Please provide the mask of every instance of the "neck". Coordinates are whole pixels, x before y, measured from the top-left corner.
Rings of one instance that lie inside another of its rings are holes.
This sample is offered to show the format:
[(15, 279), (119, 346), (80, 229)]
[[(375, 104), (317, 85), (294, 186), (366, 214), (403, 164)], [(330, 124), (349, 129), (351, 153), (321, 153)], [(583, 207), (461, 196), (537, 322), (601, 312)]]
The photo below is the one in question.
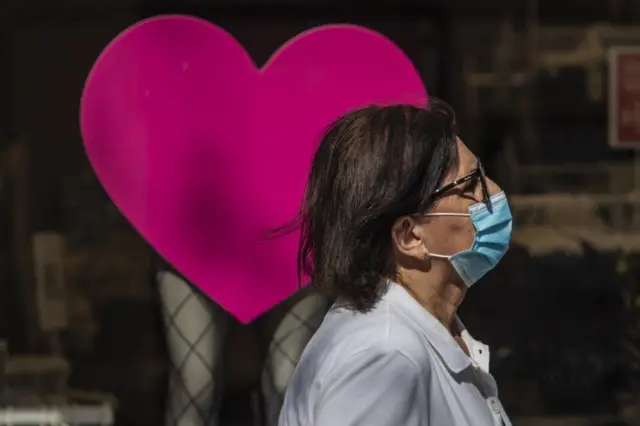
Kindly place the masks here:
[(422, 306), (445, 326), (449, 330), (453, 332), (458, 306), (461, 304), (466, 292), (464, 286), (456, 283), (449, 282), (438, 284), (434, 283), (430, 285), (410, 285), (405, 281), (400, 281), (407, 290)]

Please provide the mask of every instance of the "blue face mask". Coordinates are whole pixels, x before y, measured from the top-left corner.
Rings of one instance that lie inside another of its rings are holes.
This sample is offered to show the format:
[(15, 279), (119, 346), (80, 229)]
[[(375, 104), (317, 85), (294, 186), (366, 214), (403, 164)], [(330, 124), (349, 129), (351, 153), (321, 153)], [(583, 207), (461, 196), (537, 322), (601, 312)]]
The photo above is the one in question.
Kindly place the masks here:
[(465, 283), (469, 287), (475, 283), (498, 264), (507, 252), (509, 246), (512, 228), (512, 216), (505, 192), (500, 192), (490, 198), (490, 203), (477, 203), (470, 206), (468, 214), (462, 213), (428, 213), (427, 216), (463, 216), (470, 217), (476, 230), (472, 246), (468, 249), (451, 256), (435, 254), (430, 254), (431, 257), (444, 258), (449, 260), (454, 268)]

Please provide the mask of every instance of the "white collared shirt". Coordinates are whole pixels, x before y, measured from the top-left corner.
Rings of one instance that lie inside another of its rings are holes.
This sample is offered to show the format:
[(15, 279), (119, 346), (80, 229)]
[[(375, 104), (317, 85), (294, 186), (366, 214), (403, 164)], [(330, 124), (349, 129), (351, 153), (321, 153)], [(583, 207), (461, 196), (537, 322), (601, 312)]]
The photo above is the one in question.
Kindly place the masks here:
[(467, 356), (444, 326), (413, 299), (401, 286), (391, 283), (388, 291), (372, 311), (363, 315), (337, 306), (331, 309), (318, 330), (305, 349), (287, 389), (278, 426), (499, 426), (511, 424), (498, 398), (496, 384), (489, 371), (489, 350), (487, 346), (473, 339), (463, 326), (461, 335), (472, 356)]

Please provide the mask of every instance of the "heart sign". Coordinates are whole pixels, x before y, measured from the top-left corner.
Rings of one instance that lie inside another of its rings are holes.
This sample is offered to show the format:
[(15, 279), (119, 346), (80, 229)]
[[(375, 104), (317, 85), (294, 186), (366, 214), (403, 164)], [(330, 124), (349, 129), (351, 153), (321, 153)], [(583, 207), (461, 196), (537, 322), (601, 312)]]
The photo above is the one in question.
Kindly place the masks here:
[(326, 25), (303, 32), (283, 45), (262, 68), (258, 68), (243, 47), (223, 29), (208, 22), (189, 16), (161, 16), (138, 23), (120, 34), (102, 53), (88, 76), (81, 102), (80, 124), (86, 152), (100, 182), (121, 212), (156, 250), (198, 288), (245, 324), (297, 291), (297, 248), (299, 233), (268, 239), (269, 231), (290, 221), (299, 211), (313, 155), (324, 129), (339, 117), (352, 110), (372, 104), (410, 103), (424, 104), (427, 94), (418, 73), (403, 51), (379, 33), (353, 25)]

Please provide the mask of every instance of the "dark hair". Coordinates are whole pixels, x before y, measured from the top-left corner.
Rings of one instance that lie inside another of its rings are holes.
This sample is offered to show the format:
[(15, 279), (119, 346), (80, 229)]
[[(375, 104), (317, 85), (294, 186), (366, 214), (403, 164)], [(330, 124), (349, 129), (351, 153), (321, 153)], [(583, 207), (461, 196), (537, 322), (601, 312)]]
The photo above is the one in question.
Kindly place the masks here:
[(446, 174), (455, 169), (458, 155), (454, 112), (447, 104), (431, 97), (427, 106), (422, 108), (408, 105), (370, 106), (350, 113), (337, 120), (326, 132), (315, 155), (300, 215), (301, 235), (298, 256), (299, 277), (307, 275), (313, 285), (329, 296), (339, 298), (350, 308), (363, 312), (370, 310), (386, 290), (386, 279), (396, 277), (392, 257), (391, 227), (400, 216), (424, 213), (430, 209), (434, 201), (431, 195), (438, 187)]

